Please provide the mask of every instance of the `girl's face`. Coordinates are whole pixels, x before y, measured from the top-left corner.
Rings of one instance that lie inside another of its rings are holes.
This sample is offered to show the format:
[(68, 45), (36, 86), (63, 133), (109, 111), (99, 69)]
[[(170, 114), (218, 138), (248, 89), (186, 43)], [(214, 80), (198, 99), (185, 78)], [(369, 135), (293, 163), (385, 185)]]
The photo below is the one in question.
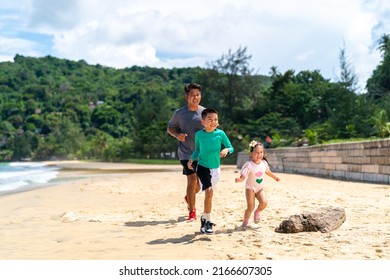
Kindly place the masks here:
[(250, 154), (252, 158), (252, 159), (255, 163), (259, 163), (263, 158), (264, 154), (264, 149), (262, 145), (256, 145), (253, 149), (253, 150)]

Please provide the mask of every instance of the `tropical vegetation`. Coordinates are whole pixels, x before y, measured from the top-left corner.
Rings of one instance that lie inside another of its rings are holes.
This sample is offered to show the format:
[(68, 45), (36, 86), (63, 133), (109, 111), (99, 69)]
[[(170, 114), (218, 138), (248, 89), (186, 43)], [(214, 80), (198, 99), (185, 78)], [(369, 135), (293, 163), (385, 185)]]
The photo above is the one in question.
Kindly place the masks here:
[(207, 67), (179, 68), (170, 69), (134, 66), (118, 69), (97, 65), (89, 65), (84, 60), (74, 61), (49, 56), (38, 58), (16, 55), (13, 62), (0, 62), (0, 161), (66, 159), (92, 159), (108, 161), (125, 161), (131, 159), (153, 159), (176, 158), (177, 142), (166, 133), (166, 126), (175, 109), (185, 104), (183, 87), (186, 83), (197, 82), (203, 86), (202, 105), (219, 110), (221, 126), (227, 133), (237, 151), (244, 150), (253, 138), (263, 142), (268, 135), (272, 138), (271, 147), (320, 144), (333, 139), (384, 138), (390, 135), (390, 37), (385, 33), (377, 44), (382, 59), (368, 80), (364, 91), (357, 86), (357, 78), (347, 58), (344, 48), (340, 50), (340, 75), (336, 82), (322, 76), (319, 70), (309, 70), (296, 73), (293, 69), (280, 73), (276, 67), (271, 67), (269, 76), (257, 75), (250, 66), (251, 57), (245, 48), (240, 47), (208, 63)]

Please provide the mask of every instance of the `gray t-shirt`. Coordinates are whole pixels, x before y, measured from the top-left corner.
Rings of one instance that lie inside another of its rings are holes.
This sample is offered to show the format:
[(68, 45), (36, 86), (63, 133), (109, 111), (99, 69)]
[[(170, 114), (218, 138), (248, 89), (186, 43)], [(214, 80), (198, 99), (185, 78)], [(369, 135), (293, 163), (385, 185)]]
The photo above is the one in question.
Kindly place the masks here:
[(201, 122), (201, 113), (205, 108), (199, 105), (197, 111), (192, 111), (188, 110), (188, 106), (181, 107), (175, 111), (171, 119), (168, 123), (168, 128), (175, 128), (178, 133), (183, 133), (187, 134), (186, 140), (183, 142), (179, 141), (178, 148), (178, 155), (180, 160), (189, 160), (195, 148), (195, 133), (199, 130), (204, 128)]

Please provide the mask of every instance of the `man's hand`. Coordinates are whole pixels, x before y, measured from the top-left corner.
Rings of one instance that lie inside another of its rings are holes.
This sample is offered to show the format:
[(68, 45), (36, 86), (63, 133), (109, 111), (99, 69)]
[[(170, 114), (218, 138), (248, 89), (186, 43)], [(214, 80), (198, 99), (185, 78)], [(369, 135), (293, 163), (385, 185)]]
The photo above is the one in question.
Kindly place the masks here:
[(179, 140), (177, 141), (184, 142), (186, 138), (188, 135), (185, 133), (180, 133), (175, 137)]

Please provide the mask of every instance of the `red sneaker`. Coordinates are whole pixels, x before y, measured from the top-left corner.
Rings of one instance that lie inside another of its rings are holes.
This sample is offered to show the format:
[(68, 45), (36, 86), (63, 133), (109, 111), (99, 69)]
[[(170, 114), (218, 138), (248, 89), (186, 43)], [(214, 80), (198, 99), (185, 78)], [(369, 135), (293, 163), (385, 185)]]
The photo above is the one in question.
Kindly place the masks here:
[(196, 211), (192, 211), (189, 213), (189, 217), (187, 218), (187, 222), (191, 222), (196, 220)]

